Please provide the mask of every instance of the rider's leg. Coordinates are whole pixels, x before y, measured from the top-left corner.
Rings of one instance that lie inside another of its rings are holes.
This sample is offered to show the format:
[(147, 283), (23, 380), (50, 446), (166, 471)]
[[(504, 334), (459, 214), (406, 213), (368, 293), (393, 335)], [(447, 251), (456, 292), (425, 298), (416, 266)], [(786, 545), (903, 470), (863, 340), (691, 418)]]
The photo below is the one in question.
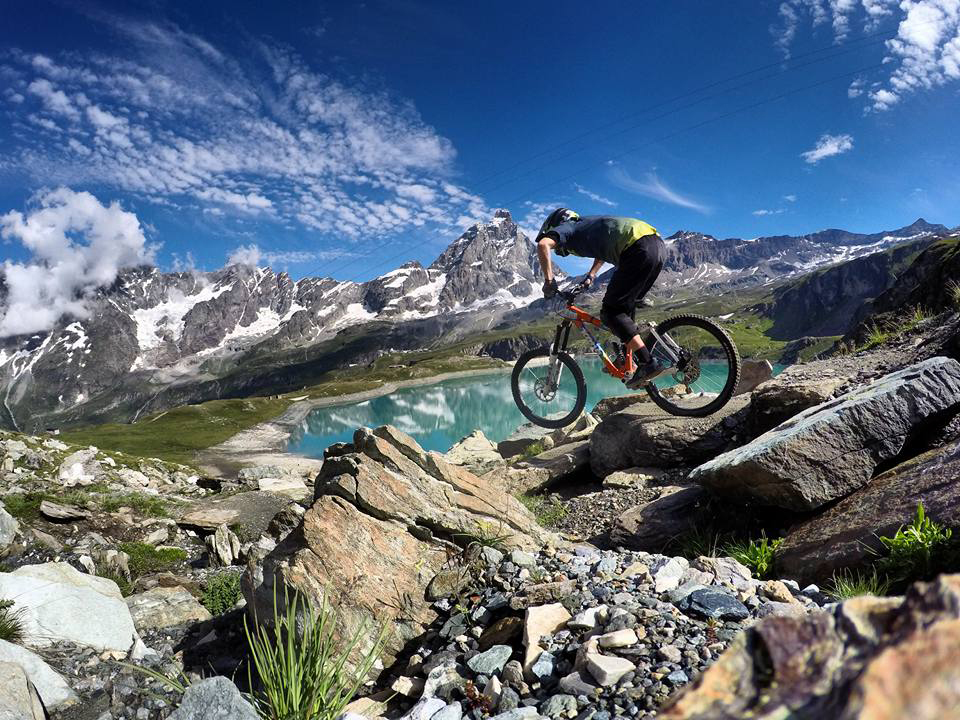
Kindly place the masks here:
[(601, 318), (626, 345), (624, 371), (631, 376), (636, 372), (634, 361), (634, 351), (643, 366), (649, 367), (653, 360), (639, 333), (635, 320), (636, 304), (652, 287), (660, 273), (666, 256), (666, 250), (662, 239), (655, 234), (638, 240), (623, 252), (604, 297)]

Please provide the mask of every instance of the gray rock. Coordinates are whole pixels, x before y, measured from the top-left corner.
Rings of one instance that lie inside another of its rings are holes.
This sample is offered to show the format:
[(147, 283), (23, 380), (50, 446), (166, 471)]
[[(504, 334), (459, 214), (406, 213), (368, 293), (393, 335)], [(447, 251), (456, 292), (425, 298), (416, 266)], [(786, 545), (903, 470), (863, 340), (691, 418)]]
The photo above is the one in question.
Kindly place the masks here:
[(596, 681), (603, 687), (609, 687), (616, 684), (623, 676), (636, 670), (636, 665), (624, 658), (594, 654), (587, 654), (587, 669)]
[(178, 521), (182, 527), (213, 533), (221, 524), (236, 529), (242, 535), (241, 540), (255, 540), (265, 533), (271, 521), (292, 502), (291, 498), (268, 492), (253, 491), (241, 493), (221, 499), (200, 502), (191, 507)]
[(454, 702), (449, 704), (431, 716), (429, 720), (461, 720), (463, 713), (461, 706), (459, 702)]
[(578, 707), (576, 697), (572, 695), (564, 694), (559, 694), (551, 697), (539, 705), (539, 710), (540, 714), (555, 720), (561, 718), (575, 718), (578, 712)]
[(655, 552), (661, 550), (667, 543), (696, 528), (705, 511), (707, 494), (700, 486), (669, 486), (663, 488), (659, 497), (651, 502), (631, 508), (622, 513), (611, 529), (611, 542), (618, 547)]
[(738, 428), (736, 422), (726, 423), (727, 418), (744, 408), (749, 402), (748, 395), (732, 399), (719, 413), (706, 418), (686, 418), (669, 415), (651, 403), (637, 403), (606, 417), (594, 430), (590, 438), (590, 466), (595, 476), (604, 477), (616, 471), (638, 466), (661, 468), (688, 466), (705, 461), (730, 448), (734, 443)]
[(14, 663), (0, 662), (0, 720), (45, 720), (46, 716), (42, 703), (35, 689), (22, 668)]
[(549, 652), (543, 651), (531, 667), (531, 675), (535, 678), (541, 681), (553, 675), (555, 667), (555, 657)]
[(446, 703), (442, 700), (438, 698), (429, 698), (425, 697), (420, 700), (412, 707), (410, 711), (403, 716), (403, 720), (430, 720), (431, 717), (442, 710), (446, 707)]
[(580, 672), (575, 671), (561, 678), (559, 684), (559, 688), (563, 691), (577, 696), (582, 695), (590, 696), (596, 690), (597, 686), (587, 681)]
[(857, 389), (821, 406), (811, 408), (748, 444), (719, 456), (695, 469), (690, 478), (721, 495), (794, 510), (810, 510), (847, 495), (868, 482), (879, 464), (896, 456), (904, 446), (911, 432), (925, 420), (960, 404), (960, 363), (949, 358), (940, 357), (927, 360), (881, 379), (873, 384)]
[(141, 632), (150, 629), (160, 629), (192, 622), (202, 622), (211, 619), (210, 613), (183, 587), (157, 587), (147, 591), (129, 596), (125, 600), (136, 627)]
[(235, 561), (239, 560), (241, 543), (236, 534), (224, 524), (220, 524), (217, 528), (213, 535), (207, 537), (207, 544), (211, 552), (212, 557), (216, 560), (216, 564), (223, 567), (230, 567)]
[(58, 478), (65, 487), (72, 487), (78, 485), (90, 485), (103, 476), (103, 470), (97, 459), (97, 450), (93, 447), (77, 451), (64, 458), (58, 470)]
[(667, 677), (668, 682), (674, 685), (681, 685), (689, 682), (689, 677), (684, 671), (680, 670), (675, 671), (670, 673)]
[(526, 720), (537, 717), (538, 713), (535, 707), (519, 707), (498, 714), (489, 719), (492, 720)]
[(773, 368), (771, 364), (768, 360), (748, 360), (743, 361), (741, 365), (741, 376), (738, 384), (734, 391), (734, 396), (740, 395), (751, 392), (760, 384), (773, 378)]
[(427, 676), (425, 683), (422, 698), (429, 698), (438, 697), (446, 700), (450, 700), (455, 691), (461, 690), (465, 684), (464, 678), (459, 675), (452, 664), (441, 664), (431, 670)]
[(503, 463), (503, 458), (499, 452), (496, 445), (487, 438), (481, 430), (476, 430), (456, 443), (444, 454), (447, 462), (464, 467), (477, 474), (485, 473)]
[(706, 588), (693, 592), (677, 605), (684, 612), (692, 613), (700, 617), (727, 620), (743, 620), (750, 616), (748, 608), (728, 592), (717, 588)]
[(497, 449), (503, 459), (519, 455), (535, 444), (543, 441), (544, 437), (550, 434), (551, 430), (529, 423), (525, 423), (518, 428), (508, 437), (497, 444)]
[(235, 685), (227, 677), (217, 676), (190, 685), (184, 694), (179, 708), (169, 716), (169, 720), (260, 720), (254, 708), (243, 697)]
[(46, 709), (51, 710), (58, 710), (75, 704), (79, 699), (60, 674), (54, 670), (39, 656), (27, 649), (4, 640), (0, 640), (0, 663), (13, 663), (21, 667), (29, 681), (33, 684)]
[(689, 566), (689, 562), (685, 558), (679, 557), (673, 557), (665, 560), (652, 568), (651, 572), (654, 582), (655, 592), (660, 593), (668, 592), (675, 589), (679, 586), (681, 579)]
[(467, 663), (468, 667), (477, 674), (490, 675), (500, 672), (512, 654), (513, 650), (509, 645), (495, 645), (488, 650), (471, 658)]
[(535, 567), (537, 563), (536, 557), (530, 553), (520, 550), (513, 550), (510, 554), (510, 561), (520, 567), (524, 567), (528, 568)]
[(11, 516), (5, 509), (2, 502), (0, 502), (0, 551), (12, 542), (19, 530), (19, 524), (16, 519)]
[(27, 644), (42, 647), (62, 639), (102, 651), (111, 650), (126, 653), (133, 645), (136, 635), (133, 621), (116, 583), (107, 579), (83, 574), (64, 562), (21, 567), (10, 573), (0, 573), (0, 597), (16, 597), (16, 608), (22, 610)]
[(39, 511), (45, 518), (56, 521), (67, 522), (89, 518), (89, 512), (73, 506), (55, 503), (44, 499), (40, 504)]

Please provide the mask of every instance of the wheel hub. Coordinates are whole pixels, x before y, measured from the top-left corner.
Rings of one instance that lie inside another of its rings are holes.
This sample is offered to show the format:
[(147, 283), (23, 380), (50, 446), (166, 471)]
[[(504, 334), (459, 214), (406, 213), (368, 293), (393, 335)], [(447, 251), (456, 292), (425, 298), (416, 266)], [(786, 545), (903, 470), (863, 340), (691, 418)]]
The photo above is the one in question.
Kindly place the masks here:
[(538, 378), (534, 387), (534, 391), (537, 397), (540, 401), (545, 403), (550, 402), (556, 397), (556, 387), (549, 382), (547, 378)]

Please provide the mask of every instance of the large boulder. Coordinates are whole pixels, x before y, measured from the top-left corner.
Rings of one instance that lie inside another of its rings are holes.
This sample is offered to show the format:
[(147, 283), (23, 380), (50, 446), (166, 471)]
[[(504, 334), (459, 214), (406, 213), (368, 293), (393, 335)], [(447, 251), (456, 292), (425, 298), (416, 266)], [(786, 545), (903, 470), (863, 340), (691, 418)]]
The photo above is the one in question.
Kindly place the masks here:
[(525, 423), (512, 432), (507, 438), (497, 443), (497, 448), (502, 458), (506, 459), (514, 457), (523, 453), (530, 447), (543, 442), (544, 438), (550, 434), (552, 430), (530, 423)]
[(599, 477), (604, 477), (613, 472), (637, 466), (664, 468), (695, 465), (717, 455), (735, 444), (741, 431), (739, 415), (749, 402), (749, 396), (740, 396), (731, 400), (720, 412), (706, 418), (692, 418), (672, 416), (651, 403), (635, 403), (621, 411), (610, 414), (595, 428), (590, 438), (590, 462), (593, 473)]
[(81, 573), (67, 563), (54, 562), (38, 565), (23, 566), (9, 573), (0, 573), (0, 597), (15, 599), (15, 609), (22, 612), (27, 645), (42, 647), (63, 640), (90, 647), (100, 651), (116, 651), (125, 653), (130, 650), (137, 638), (133, 621), (118, 587), (114, 581)]
[(777, 569), (787, 575), (809, 583), (830, 577), (838, 569), (858, 565), (875, 557), (871, 552), (883, 549), (877, 536), (893, 535), (900, 526), (913, 520), (918, 503), (922, 502), (929, 517), (947, 527), (960, 527), (960, 441), (949, 446), (923, 455), (886, 472), (824, 512), (791, 528), (777, 554)]
[(837, 371), (818, 363), (814, 365), (801, 365), (789, 367), (775, 378), (762, 383), (754, 389), (748, 414), (748, 425), (752, 436), (758, 436), (810, 408), (821, 405), (831, 399), (836, 391), (849, 380), (848, 374)]
[(940, 357), (927, 360), (852, 391), (828, 403), (808, 410), (746, 445), (725, 453), (695, 469), (689, 477), (720, 495), (793, 510), (812, 510), (848, 494), (869, 482), (879, 464), (894, 458), (901, 452), (914, 432), (922, 432), (925, 421), (942, 420), (945, 413), (960, 409), (960, 363), (951, 359)]
[(63, 678), (40, 657), (28, 649), (0, 639), (0, 663), (12, 663), (20, 666), (28, 679), (34, 687), (47, 710), (57, 710), (76, 704), (79, 699)]
[(576, 442), (559, 445), (528, 459), (518, 462), (514, 467), (518, 472), (511, 474), (517, 480), (510, 485), (513, 492), (536, 492), (547, 488), (562, 480), (583, 472), (590, 473), (590, 441), (585, 439)]
[(0, 720), (45, 720), (46, 716), (42, 703), (35, 688), (22, 668), (14, 663), (0, 662)]
[(747, 359), (742, 362), (740, 379), (733, 393), (736, 396), (751, 392), (759, 385), (773, 378), (773, 365), (767, 360), (751, 360)]
[(16, 519), (11, 516), (6, 510), (1, 501), (0, 504), (0, 553), (1, 555), (5, 547), (12, 543), (19, 529), (19, 525)]
[(666, 704), (657, 715), (667, 720), (727, 720), (731, 718), (815, 718), (819, 720), (900, 720), (940, 720), (957, 716), (960, 705), (960, 575), (942, 576), (934, 583), (917, 583), (901, 598), (856, 597), (830, 610), (818, 610), (806, 615), (782, 615), (766, 617), (737, 637), (715, 664)]
[(648, 503), (630, 508), (618, 517), (610, 532), (611, 544), (618, 547), (654, 552), (661, 551), (667, 544), (695, 528), (704, 521), (707, 493), (700, 486), (668, 486), (661, 489), (659, 497)]
[(368, 633), (362, 648), (369, 647), (383, 622), (392, 628), (386, 652), (389, 659), (437, 617), (425, 595), (426, 586), (443, 569), (449, 570), (448, 557), (477, 537), (495, 538), (509, 546), (531, 550), (542, 545), (548, 537), (521, 503), (497, 486), (445, 461), (440, 454), (425, 452), (413, 439), (388, 425), (372, 431), (363, 427), (354, 434), (353, 452), (327, 459), (315, 483), (316, 500), (304, 516), (301, 526), (261, 559), (250, 558), (245, 586), (250, 612), (261, 620), (272, 616), (275, 591), (282, 599), (284, 587), (299, 592), (318, 605), (324, 597), (339, 610), (340, 633), (347, 638), (364, 626)]
[(137, 630), (141, 632), (152, 629), (160, 629), (190, 623), (205, 621), (211, 619), (211, 614), (184, 588), (179, 586), (171, 587), (161, 586), (129, 596), (125, 600)]
[(445, 456), (446, 461), (454, 465), (462, 466), (479, 475), (487, 472), (503, 463), (503, 458), (499, 452), (496, 445), (487, 438), (481, 430), (476, 430), (452, 446)]

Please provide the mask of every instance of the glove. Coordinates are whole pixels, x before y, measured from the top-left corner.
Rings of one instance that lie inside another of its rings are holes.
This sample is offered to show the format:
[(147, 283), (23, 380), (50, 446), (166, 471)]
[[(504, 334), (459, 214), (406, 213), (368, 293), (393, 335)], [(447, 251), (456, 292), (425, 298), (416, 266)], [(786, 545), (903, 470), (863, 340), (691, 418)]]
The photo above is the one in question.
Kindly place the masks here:
[(584, 290), (588, 290), (593, 285), (594, 279), (591, 275), (587, 274), (579, 283), (580, 287)]
[(557, 280), (553, 279), (545, 282), (542, 288), (544, 298), (549, 299), (555, 296), (559, 290)]

